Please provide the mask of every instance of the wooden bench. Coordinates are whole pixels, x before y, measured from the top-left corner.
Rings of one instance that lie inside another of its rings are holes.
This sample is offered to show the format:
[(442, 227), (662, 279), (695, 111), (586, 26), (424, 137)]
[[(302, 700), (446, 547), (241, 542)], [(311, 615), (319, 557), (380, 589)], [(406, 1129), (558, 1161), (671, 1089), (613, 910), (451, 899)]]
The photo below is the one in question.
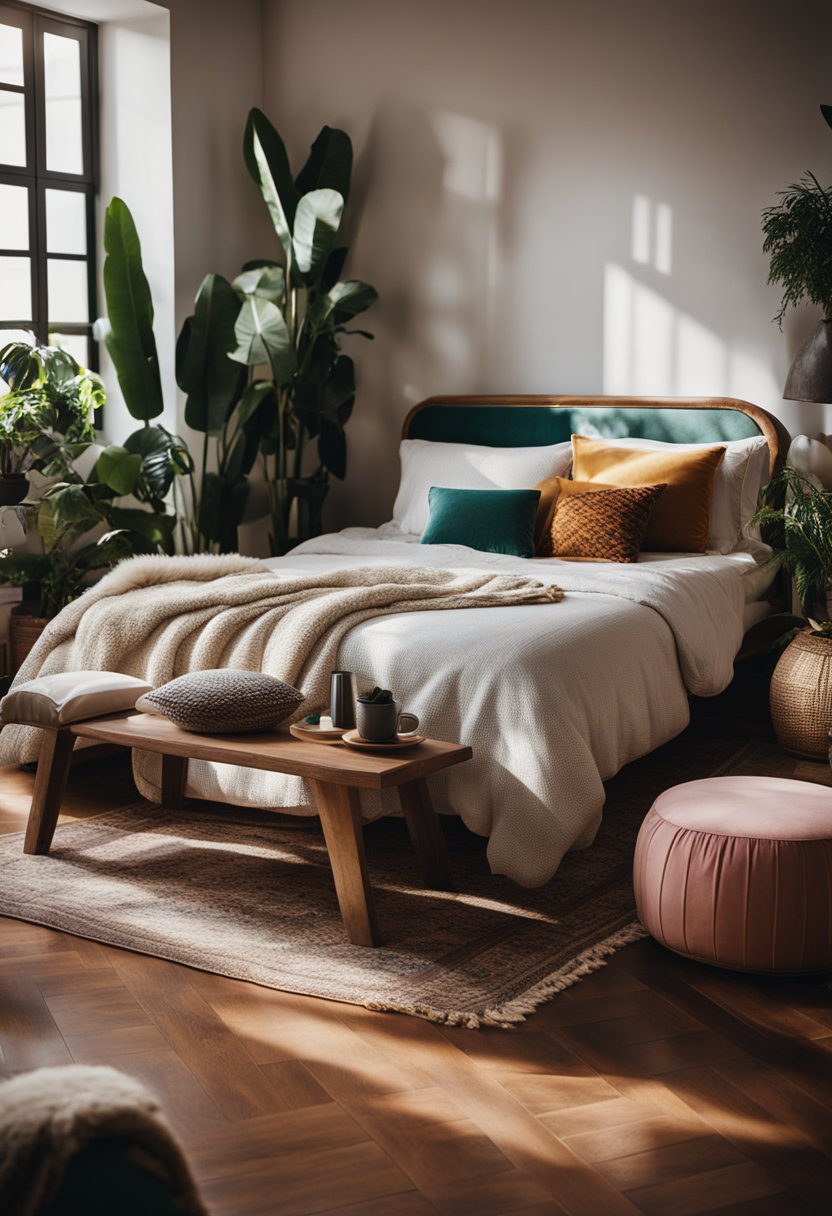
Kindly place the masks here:
[(130, 712), (78, 722), (44, 734), (23, 851), (43, 855), (49, 852), (61, 806), (76, 737), (162, 754), (161, 806), (175, 810), (183, 804), (189, 759), (205, 760), (300, 776), (308, 781), (319, 812), (344, 925), (351, 943), (370, 946), (381, 942), (366, 864), (358, 790), (396, 787), (425, 884), (437, 890), (454, 890), (444, 837), (425, 780), (428, 775), (472, 758), (469, 746), (429, 740), (410, 750), (392, 754), (358, 751), (343, 745), (312, 744), (293, 738), (285, 727), (270, 733), (219, 737), (189, 732), (158, 716)]

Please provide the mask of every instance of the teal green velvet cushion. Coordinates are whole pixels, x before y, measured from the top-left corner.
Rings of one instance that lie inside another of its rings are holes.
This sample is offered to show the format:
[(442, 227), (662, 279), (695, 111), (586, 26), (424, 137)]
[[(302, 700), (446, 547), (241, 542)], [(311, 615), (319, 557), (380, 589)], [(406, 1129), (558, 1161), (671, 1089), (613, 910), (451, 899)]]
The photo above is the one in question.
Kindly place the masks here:
[(457, 544), (483, 551), (529, 558), (534, 557), (534, 531), (536, 512), (540, 497), (540, 490), (471, 490), (433, 486), (429, 492), (430, 519), (421, 538), (421, 544)]

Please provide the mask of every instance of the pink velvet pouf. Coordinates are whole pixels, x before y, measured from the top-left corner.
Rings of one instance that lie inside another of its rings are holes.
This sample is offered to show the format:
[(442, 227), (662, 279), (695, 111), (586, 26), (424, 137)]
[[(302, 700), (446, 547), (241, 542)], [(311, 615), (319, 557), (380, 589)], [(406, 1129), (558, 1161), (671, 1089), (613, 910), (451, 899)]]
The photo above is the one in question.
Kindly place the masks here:
[(640, 829), (634, 860), (634, 889), (641, 924), (657, 941), (681, 955), (725, 968), (764, 973), (798, 974), (832, 970), (832, 788), (805, 782), (773, 778), (733, 776), (704, 779), (675, 786), (658, 797)]

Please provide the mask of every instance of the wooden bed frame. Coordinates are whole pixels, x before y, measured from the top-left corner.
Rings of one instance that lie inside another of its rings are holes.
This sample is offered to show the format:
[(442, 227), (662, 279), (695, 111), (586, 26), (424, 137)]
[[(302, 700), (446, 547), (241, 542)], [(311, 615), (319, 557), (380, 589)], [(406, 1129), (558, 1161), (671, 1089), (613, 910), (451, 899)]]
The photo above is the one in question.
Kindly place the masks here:
[[(762, 408), (744, 400), (725, 397), (710, 398), (615, 396), (466, 395), (429, 397), (414, 406), (405, 418), (402, 438), (421, 438), (497, 446), (532, 446), (560, 442), (590, 423), (594, 433), (612, 438), (637, 437), (684, 443), (695, 442), (719, 443), (761, 434), (768, 442), (770, 477), (782, 468), (791, 438), (783, 423)], [(772, 626), (768, 617), (752, 625), (737, 657), (739, 661), (765, 651), (782, 625)], [(786, 609), (790, 593), (783, 573), (776, 578), (767, 596), (774, 611)], [(621, 416), (632, 410), (632, 424)]]
[[(495, 431), (499, 431), (500, 446), (520, 446), (553, 443), (570, 436), (573, 421), (577, 431), (583, 411), (592, 411), (593, 428), (614, 437), (626, 437), (616, 427), (622, 411), (637, 411), (633, 437), (663, 438), (673, 442), (723, 442), (762, 433), (769, 445), (771, 475), (782, 467), (790, 440), (789, 433), (780, 421), (760, 407), (740, 399), (724, 397), (555, 396), (539, 395), (431, 396), (413, 407), (403, 423), (402, 438), (440, 438), (453, 442), (483, 443), (494, 447)], [(515, 410), (518, 424), (525, 413), (523, 425), (511, 426)], [(539, 422), (541, 409), (548, 411), (548, 420)], [(571, 411), (568, 418), (561, 417), (558, 411)], [(530, 431), (536, 431), (540, 437), (528, 439)], [(697, 411), (696, 418), (681, 411)], [(496, 423), (494, 410), (503, 424)]]

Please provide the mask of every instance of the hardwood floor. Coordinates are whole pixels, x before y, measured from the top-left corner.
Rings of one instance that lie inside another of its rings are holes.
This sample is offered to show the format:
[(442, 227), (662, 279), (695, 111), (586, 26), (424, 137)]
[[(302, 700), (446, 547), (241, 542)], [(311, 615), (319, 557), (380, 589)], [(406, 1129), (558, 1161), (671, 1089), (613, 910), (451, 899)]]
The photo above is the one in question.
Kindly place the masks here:
[[(109, 1063), (137, 1077), (157, 1094), (187, 1150), (211, 1213), (222, 1216), (326, 1214), (330, 1216), (550, 1216), (603, 1216), (641, 1212), (652, 1216), (801, 1216), (829, 1212), (832, 1187), (832, 993), (816, 980), (782, 981), (739, 976), (686, 962), (648, 941), (623, 949), (606, 967), (557, 997), (514, 1032), (472, 1032), (265, 989), (6, 919), (0, 921), (0, 1065), (5, 1076), (46, 1064)], [(117, 757), (74, 767), (64, 806), (69, 817), (116, 807), (134, 796), (127, 766)], [(33, 776), (0, 769), (0, 832), (23, 829)]]

